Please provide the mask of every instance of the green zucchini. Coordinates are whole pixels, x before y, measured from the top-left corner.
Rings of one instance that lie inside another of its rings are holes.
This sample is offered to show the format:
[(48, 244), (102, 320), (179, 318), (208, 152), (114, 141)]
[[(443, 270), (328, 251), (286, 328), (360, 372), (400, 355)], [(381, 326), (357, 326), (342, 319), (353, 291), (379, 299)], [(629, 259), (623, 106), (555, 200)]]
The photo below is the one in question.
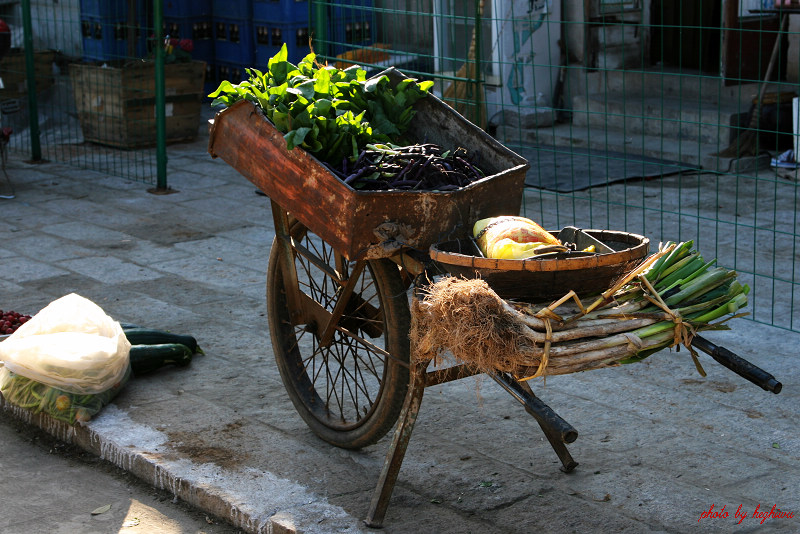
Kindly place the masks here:
[(181, 344), (185, 345), (193, 354), (197, 353), (202, 354), (202, 350), (200, 349), (196, 340), (193, 336), (178, 334), (159, 330), (138, 327), (129, 329), (122, 328), (129, 342), (133, 345)]
[(185, 345), (177, 343), (165, 343), (163, 344), (140, 344), (132, 345), (130, 351), (130, 361), (131, 369), (135, 375), (145, 374), (159, 369), (168, 365), (185, 366), (190, 365), (192, 358), (192, 351)]

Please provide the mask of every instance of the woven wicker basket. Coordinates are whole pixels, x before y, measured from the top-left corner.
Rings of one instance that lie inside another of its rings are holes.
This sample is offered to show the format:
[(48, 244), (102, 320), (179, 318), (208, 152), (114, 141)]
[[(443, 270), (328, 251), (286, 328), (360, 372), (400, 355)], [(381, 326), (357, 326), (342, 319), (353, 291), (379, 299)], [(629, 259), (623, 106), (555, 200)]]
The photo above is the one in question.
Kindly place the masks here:
[(640, 235), (620, 231), (598, 230), (585, 230), (588, 234), (610, 247), (615, 252), (589, 255), (558, 254), (544, 257), (520, 260), (483, 258), (475, 255), (474, 242), (468, 239), (441, 243), (431, 247), (430, 256), (447, 272), (454, 276), (469, 278), (481, 277), (501, 298), (525, 300), (535, 302), (558, 298), (572, 290), (582, 297), (601, 292), (612, 286), (615, 280), (631, 271), (645, 259), (649, 250), (649, 239)]

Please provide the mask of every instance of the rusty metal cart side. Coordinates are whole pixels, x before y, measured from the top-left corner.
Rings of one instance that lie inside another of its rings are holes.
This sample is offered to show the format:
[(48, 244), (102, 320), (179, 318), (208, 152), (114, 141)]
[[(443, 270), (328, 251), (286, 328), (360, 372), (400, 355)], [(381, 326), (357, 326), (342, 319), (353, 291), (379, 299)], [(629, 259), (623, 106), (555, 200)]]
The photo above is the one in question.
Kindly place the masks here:
[[(447, 192), (357, 191), (342, 182), (314, 157), (302, 149), (287, 150), (285, 140), (256, 105), (243, 100), (218, 113), (210, 126), (209, 153), (226, 161), (270, 198), (276, 234), (270, 255), (267, 280), (268, 321), (277, 364), (291, 401), (310, 428), (322, 439), (342, 448), (360, 448), (376, 442), (394, 425), (401, 410), (409, 382), (409, 288), (415, 273), (420, 270), (408, 253), (416, 250), (423, 257), (432, 243), (466, 235), (478, 218), (519, 212), (528, 163), (462, 117), (431, 94), (414, 105), (418, 113), (408, 129), (408, 138), (449, 147), (462, 147), (477, 154), (487, 177), (459, 190)], [(384, 72), (396, 82), (404, 78), (395, 69)]]

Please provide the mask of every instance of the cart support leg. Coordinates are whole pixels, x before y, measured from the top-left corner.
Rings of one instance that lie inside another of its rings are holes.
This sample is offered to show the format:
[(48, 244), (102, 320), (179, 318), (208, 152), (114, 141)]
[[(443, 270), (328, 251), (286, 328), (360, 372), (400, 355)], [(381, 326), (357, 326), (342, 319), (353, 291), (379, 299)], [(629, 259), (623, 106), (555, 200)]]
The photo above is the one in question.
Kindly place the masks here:
[(411, 369), (411, 381), (400, 416), (400, 421), (394, 433), (392, 442), (388, 452), (372, 499), (367, 517), (364, 522), (368, 527), (381, 528), (388, 506), (420, 407), (425, 387), (427, 363), (414, 362)]
[(572, 472), (578, 464), (572, 457), (564, 444), (574, 442), (578, 436), (577, 431), (567, 422), (558, 415), (547, 405), (535, 396), (529, 386), (525, 383), (521, 383), (506, 373), (493, 373), (489, 375), (496, 381), (524, 406), (526, 411), (534, 417), (562, 463), (561, 470), (567, 473)]
[(564, 443), (558, 439), (558, 437), (552, 434), (551, 430), (544, 426), (539, 421), (539, 424), (544, 434), (554, 451), (557, 455), (562, 464), (560, 469), (565, 473), (571, 473), (579, 464), (572, 457)]
[[(556, 453), (562, 464), (561, 471), (565, 473), (571, 473), (579, 464), (572, 457), (560, 436), (556, 435), (550, 427), (537, 421), (540, 427), (551, 446)], [(536, 398), (528, 382), (519, 382), (519, 384), (530, 396)]]
[(299, 288), (294, 259), (294, 252), (289, 240), (290, 234), (288, 213), (273, 200), (271, 200), (271, 208), (276, 232), (279, 238), (276, 243), (283, 249), (282, 260), (282, 269), (283, 283), (290, 312), (293, 323), (300, 320), (302, 308), (299, 295)]

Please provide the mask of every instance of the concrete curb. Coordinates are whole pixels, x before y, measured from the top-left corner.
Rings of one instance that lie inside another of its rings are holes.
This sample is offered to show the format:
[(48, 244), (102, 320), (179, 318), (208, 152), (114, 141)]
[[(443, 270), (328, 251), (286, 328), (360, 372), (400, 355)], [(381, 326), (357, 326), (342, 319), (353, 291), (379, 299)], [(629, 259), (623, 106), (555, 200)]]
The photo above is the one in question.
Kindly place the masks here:
[[(172, 458), (166, 447), (168, 437), (157, 430), (135, 422), (122, 410), (110, 403), (91, 421), (72, 426), (42, 413), (37, 414), (9, 403), (0, 395), (0, 410), (26, 423), (37, 427), (63, 442), (76, 446), (131, 473), (156, 488), (169, 491), (174, 497), (224, 520), (248, 533), (257, 534), (283, 534), (337, 532), (362, 532), (361, 523), (346, 513), (342, 508), (328, 504), (299, 485), (265, 472), (245, 471), (246, 477), (238, 477), (212, 464), (199, 465), (186, 458)], [(253, 504), (267, 502), (278, 506), (270, 512), (256, 509)], [(325, 527), (319, 528), (320, 521), (325, 520)]]

